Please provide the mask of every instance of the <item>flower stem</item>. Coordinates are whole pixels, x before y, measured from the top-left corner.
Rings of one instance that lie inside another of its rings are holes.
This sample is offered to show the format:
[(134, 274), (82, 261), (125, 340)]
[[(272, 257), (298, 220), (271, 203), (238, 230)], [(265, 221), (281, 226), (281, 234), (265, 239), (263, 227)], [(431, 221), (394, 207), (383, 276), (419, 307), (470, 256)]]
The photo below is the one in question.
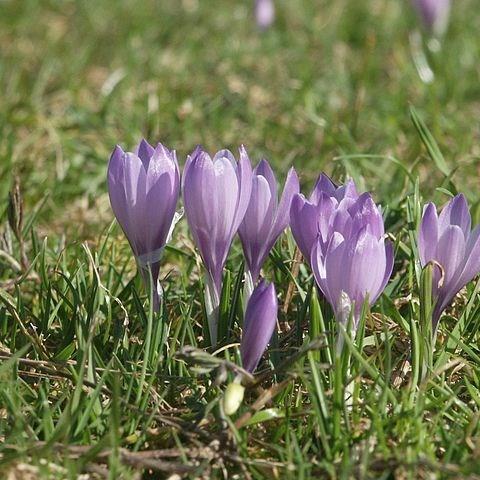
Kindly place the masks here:
[(211, 276), (207, 272), (205, 282), (205, 290), (204, 294), (205, 298), (205, 307), (207, 318), (211, 344), (213, 347), (216, 346), (218, 338), (219, 309), (220, 305), (220, 295)]
[(151, 357), (151, 349), (154, 317), (160, 310), (162, 299), (162, 295), (157, 291), (161, 288), (158, 279), (154, 280), (154, 274), (152, 274), (152, 269), (150, 264), (148, 267), (148, 276), (149, 280), (148, 282), (151, 300), (149, 305), (149, 309), (147, 317), (147, 329), (145, 337), (145, 346), (141, 372), (140, 377), (140, 382), (141, 388), (138, 389), (136, 403), (139, 404), (143, 394), (144, 388), (147, 384), (146, 380), (146, 374), (149, 364), (149, 360)]
[(254, 289), (254, 284), (252, 275), (250, 271), (251, 270), (246, 269), (244, 275), (243, 308), (245, 313), (248, 302)]
[(433, 274), (434, 264), (428, 264), (423, 270), (420, 277), (420, 309), (419, 330), (420, 336), (419, 340), (420, 344), (419, 353), (420, 380), (424, 380), (428, 374), (433, 368), (433, 362), (434, 344), (436, 336), (433, 331), (433, 323), (432, 316), (434, 304), (432, 296)]

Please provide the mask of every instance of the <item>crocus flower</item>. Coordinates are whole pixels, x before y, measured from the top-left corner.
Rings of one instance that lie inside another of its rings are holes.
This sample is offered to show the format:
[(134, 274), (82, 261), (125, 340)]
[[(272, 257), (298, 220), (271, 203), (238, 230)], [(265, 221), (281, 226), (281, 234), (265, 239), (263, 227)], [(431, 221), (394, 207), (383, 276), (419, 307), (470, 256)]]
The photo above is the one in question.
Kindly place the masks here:
[[(392, 271), (393, 265), (393, 249), (391, 244), (385, 242), (383, 220), (379, 209), (371, 197), (369, 193), (357, 194), (354, 183), (350, 181), (343, 187), (331, 189), (326, 176), (319, 180), (323, 187), (316, 189), (318, 201), (317, 205), (306, 202), (307, 208), (313, 205), (315, 213), (312, 217), (308, 232), (316, 233), (316, 237), (311, 248), (310, 259), (313, 272), (317, 283), (322, 292), (333, 308), (337, 320), (345, 324), (352, 314), (355, 328), (366, 299), (372, 305), (384, 289)], [(307, 238), (310, 242), (308, 235), (303, 235), (302, 239)], [(304, 247), (305, 253), (308, 254), (308, 248)]]
[(426, 30), (430, 33), (440, 37), (444, 34), (447, 28), (450, 14), (451, 4), (451, 0), (412, 0), (414, 7), (419, 15), (422, 22)]
[(390, 243), (386, 244), (383, 236), (379, 238), (372, 230), (371, 226), (367, 224), (361, 228), (355, 229), (346, 237), (339, 232), (334, 232), (324, 252), (320, 240), (319, 240), (313, 249), (311, 261), (313, 271), (317, 284), (334, 311), (337, 320), (346, 326), (351, 314), (353, 317), (353, 328), (355, 332), (365, 300), (372, 306), (383, 291), (391, 275), (393, 266), (393, 249)]
[(158, 284), (159, 264), (164, 248), (173, 225), (180, 187), (180, 176), (175, 152), (169, 150), (160, 143), (154, 148), (145, 140), (141, 140), (134, 153), (124, 152), (120, 146), (116, 146), (111, 156), (108, 168), (108, 187), (111, 205), (115, 215), (129, 242), (144, 280), (148, 282), (151, 274), (154, 284), (154, 308), (158, 309), (161, 290)]
[(240, 147), (240, 158), (238, 165), (230, 150), (221, 150), (212, 159), (200, 146), (187, 158), (183, 179), (183, 196), (186, 215), (193, 238), (198, 248), (207, 271), (207, 277), (205, 297), (212, 346), (217, 343), (218, 311), (221, 290), (223, 269), (234, 237), (242, 221), (248, 206), (252, 187), (252, 168), (245, 147)]
[(297, 175), (293, 168), (289, 171), (281, 198), (278, 203), (277, 194), (278, 186), (274, 173), (266, 160), (262, 160), (254, 170), (252, 180), (252, 190), (249, 205), (239, 229), (239, 234), (246, 260), (247, 269), (246, 276), (253, 287), (259, 276), (260, 270), (275, 242), (289, 223), (290, 213), (290, 207), (293, 195), (299, 192), (299, 183)]
[(255, 0), (255, 16), (256, 22), (259, 28), (264, 30), (268, 28), (273, 24), (275, 17), (275, 8), (273, 0)]
[(317, 181), (313, 191), (308, 200), (301, 194), (294, 195), (291, 206), (290, 215), (290, 226), (296, 242), (305, 259), (309, 262), (311, 258), (311, 252), (319, 237), (325, 249), (332, 231), (337, 230), (343, 233), (345, 229), (350, 229), (352, 225), (351, 219), (355, 218), (355, 223), (370, 222), (379, 235), (383, 235), (383, 221), (381, 215), (369, 194), (363, 194), (360, 201), (354, 182), (350, 180), (343, 185), (338, 187), (325, 175), (321, 174)]
[(277, 320), (278, 304), (274, 284), (267, 284), (263, 279), (254, 290), (248, 302), (245, 314), (243, 329), (243, 334), (240, 348), (243, 368), (252, 373), (257, 366), (272, 336)]
[(418, 247), (421, 264), (423, 268), (430, 262), (438, 264), (442, 268), (435, 268), (433, 276), (433, 296), (436, 300), (432, 318), (434, 330), (437, 327), (441, 314), (450, 303), (458, 292), (480, 272), (480, 225), (471, 232), (471, 218), (467, 202), (463, 195), (459, 194), (447, 203), (438, 216), (434, 203), (430, 203), (425, 206), (418, 236)]

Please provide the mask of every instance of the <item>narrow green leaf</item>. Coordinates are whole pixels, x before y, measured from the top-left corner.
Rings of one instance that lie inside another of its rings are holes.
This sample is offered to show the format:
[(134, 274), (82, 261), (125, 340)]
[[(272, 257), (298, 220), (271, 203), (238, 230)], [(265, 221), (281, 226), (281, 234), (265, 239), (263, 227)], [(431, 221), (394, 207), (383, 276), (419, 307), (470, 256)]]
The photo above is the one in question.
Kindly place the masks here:
[(439, 148), (437, 143), (425, 124), (418, 114), (415, 108), (411, 105), (410, 110), (410, 115), (413, 123), (429, 155), (439, 170), (447, 177), (450, 175), (451, 170), (448, 166)]

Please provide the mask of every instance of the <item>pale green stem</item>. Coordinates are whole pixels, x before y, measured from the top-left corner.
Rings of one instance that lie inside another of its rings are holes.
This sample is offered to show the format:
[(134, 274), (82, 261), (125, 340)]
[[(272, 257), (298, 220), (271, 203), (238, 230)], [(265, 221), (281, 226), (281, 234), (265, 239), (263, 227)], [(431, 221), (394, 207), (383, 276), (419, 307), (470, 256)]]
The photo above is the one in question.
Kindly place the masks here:
[(248, 302), (252, 294), (254, 289), (254, 285), (252, 276), (250, 271), (247, 269), (244, 274), (244, 286), (243, 305), (244, 311), (245, 313), (248, 303)]
[(220, 295), (210, 275), (207, 272), (205, 280), (205, 306), (206, 312), (210, 335), (211, 344), (213, 347), (216, 346), (218, 338), (219, 309), (220, 303)]

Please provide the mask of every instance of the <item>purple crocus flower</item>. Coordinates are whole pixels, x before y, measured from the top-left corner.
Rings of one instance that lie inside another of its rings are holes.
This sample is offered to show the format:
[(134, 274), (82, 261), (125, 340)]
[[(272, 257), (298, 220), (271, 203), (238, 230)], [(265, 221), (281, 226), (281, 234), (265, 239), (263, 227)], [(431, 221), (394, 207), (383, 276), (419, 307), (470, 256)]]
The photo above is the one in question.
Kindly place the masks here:
[(365, 300), (372, 306), (383, 291), (391, 275), (393, 267), (393, 249), (391, 243), (386, 243), (384, 237), (380, 236), (373, 230), (371, 224), (356, 226), (346, 235), (336, 231), (332, 235), (325, 249), (319, 239), (313, 249), (311, 260), (312, 268), (317, 284), (334, 311), (337, 321), (346, 326), (351, 314), (353, 317), (353, 328), (355, 332)]
[(275, 19), (275, 8), (273, 0), (255, 0), (255, 16), (256, 22), (259, 28), (263, 30), (268, 29), (273, 23)]
[(175, 211), (180, 189), (180, 176), (175, 152), (169, 150), (160, 143), (154, 148), (144, 138), (137, 147), (134, 153), (124, 152), (120, 146), (116, 146), (111, 156), (108, 168), (108, 188), (112, 209), (131, 246), (140, 270), (145, 281), (149, 281), (151, 275), (154, 282), (154, 308), (158, 309), (161, 290), (158, 284), (159, 262), (164, 248), (174, 223)]
[[(355, 328), (364, 303), (367, 299), (370, 305), (375, 302), (385, 287), (393, 269), (393, 249), (390, 243), (385, 243), (385, 232), (381, 213), (368, 192), (358, 195), (353, 180), (341, 187), (335, 188), (327, 176), (322, 176), (318, 181), (310, 203), (296, 195), (297, 205), (292, 204), (292, 220), (295, 207), (299, 207), (300, 215), (304, 215), (306, 225), (297, 224), (297, 235), (301, 240), (299, 244), (306, 255), (310, 255), (311, 264), (317, 284), (333, 308), (337, 320), (345, 324), (352, 313)], [(295, 234), (293, 223), (292, 230)]]
[(290, 213), (290, 207), (293, 195), (299, 192), (299, 183), (297, 174), (293, 168), (289, 171), (281, 198), (278, 203), (278, 186), (274, 173), (266, 160), (262, 160), (254, 170), (252, 180), (252, 190), (249, 205), (239, 229), (239, 234), (242, 244), (247, 266), (246, 281), (253, 288), (259, 276), (261, 268), (277, 239), (289, 223)]
[[(348, 209), (355, 204), (357, 209), (361, 205), (366, 207), (376, 217), (378, 213), (372, 200), (364, 197), (369, 203), (362, 202), (357, 204), (354, 202), (359, 198), (354, 182), (350, 180), (338, 188), (323, 172), (318, 179), (308, 201), (302, 194), (294, 195), (290, 212), (290, 228), (297, 244), (305, 259), (309, 262), (312, 254), (312, 250), (319, 235), (325, 247), (334, 223), (337, 229), (341, 227), (340, 223), (349, 217), (341, 215), (343, 211)], [(380, 215), (375, 221), (380, 229), (383, 225)]]
[(412, 0), (413, 5), (419, 15), (424, 26), (427, 31), (437, 36), (442, 36), (445, 32), (447, 28), (450, 14), (451, 4), (451, 0)]
[(248, 302), (245, 314), (243, 329), (243, 334), (240, 348), (243, 368), (251, 373), (255, 370), (270, 340), (276, 325), (277, 321), (278, 304), (274, 284), (267, 284), (263, 279), (254, 290)]
[(183, 195), (185, 210), (189, 226), (207, 271), (207, 277), (205, 297), (212, 346), (217, 342), (218, 312), (221, 290), (223, 269), (234, 237), (243, 219), (249, 203), (252, 186), (252, 168), (246, 151), (242, 145), (240, 149), (240, 159), (238, 164), (230, 151), (224, 150), (217, 152), (213, 159), (199, 146), (188, 158), (184, 169), (183, 184)]
[(471, 218), (467, 202), (463, 195), (459, 194), (447, 203), (438, 216), (435, 204), (430, 203), (425, 206), (418, 236), (418, 247), (421, 265), (425, 267), (429, 262), (434, 262), (442, 267), (435, 268), (433, 276), (433, 295), (436, 301), (432, 317), (434, 329), (437, 327), (441, 314), (450, 303), (458, 292), (480, 272), (480, 225), (471, 232)]

